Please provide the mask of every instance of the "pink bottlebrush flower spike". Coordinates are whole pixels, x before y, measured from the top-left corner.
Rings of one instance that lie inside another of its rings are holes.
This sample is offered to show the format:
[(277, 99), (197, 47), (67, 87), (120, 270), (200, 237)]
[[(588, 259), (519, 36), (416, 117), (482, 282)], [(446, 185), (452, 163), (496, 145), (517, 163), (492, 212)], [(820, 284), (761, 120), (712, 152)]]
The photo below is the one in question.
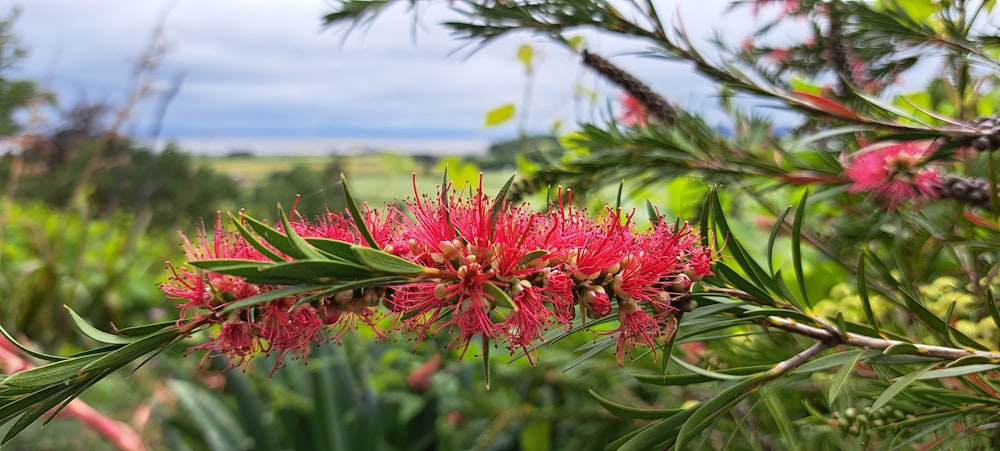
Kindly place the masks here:
[(927, 160), (940, 147), (937, 143), (930, 141), (911, 141), (899, 143), (881, 144), (864, 149), (850, 160), (844, 173), (852, 183), (850, 192), (869, 192), (885, 200), (890, 210), (907, 200), (924, 200), (937, 198), (936, 190), (939, 175), (937, 171), (926, 167)]

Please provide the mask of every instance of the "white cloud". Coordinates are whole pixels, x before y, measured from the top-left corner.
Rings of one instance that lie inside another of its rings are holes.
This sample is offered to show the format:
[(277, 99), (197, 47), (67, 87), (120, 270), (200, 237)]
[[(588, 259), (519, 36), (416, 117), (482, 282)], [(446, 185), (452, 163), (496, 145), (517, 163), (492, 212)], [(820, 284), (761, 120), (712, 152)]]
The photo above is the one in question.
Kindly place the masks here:
[[(484, 112), (507, 102), (521, 103), (527, 78), (514, 56), (519, 44), (532, 42), (540, 61), (532, 81), (527, 126), (532, 130), (547, 131), (554, 121), (596, 120), (608, 104), (606, 99), (594, 104), (580, 99), (578, 84), (615, 99), (614, 91), (578, 63), (577, 58), (565, 49), (521, 34), (503, 39), (466, 58), (461, 44), (436, 24), (448, 13), (443, 9), (428, 9), (415, 25), (403, 4), (384, 14), (371, 27), (345, 36), (343, 30), (322, 30), (321, 17), (331, 9), (324, 1), (276, 2), (272, 0), (180, 0), (170, 9), (171, 2), (120, 0), (33, 0), (26, 2), (16, 30), (31, 50), (23, 74), (50, 82), (68, 104), (81, 92), (89, 99), (121, 100), (130, 85), (131, 67), (149, 44), (151, 31), (167, 10), (164, 31), (169, 50), (163, 64), (161, 86), (178, 74), (185, 75), (182, 89), (171, 105), (163, 128), (168, 136), (326, 135), (381, 134), (475, 138), (492, 138), (514, 134), (514, 124), (489, 130), (482, 127)], [(711, 109), (713, 90), (686, 66), (618, 55), (641, 49), (633, 42), (589, 33), (588, 46), (622, 64), (678, 102), (699, 110)], [(689, 33), (703, 39), (722, 24), (730, 30), (748, 28), (740, 16), (723, 23), (704, 19), (717, 18), (727, 1), (707, 0), (697, 3), (664, 1), (659, 10), (671, 18), (680, 6)], [(149, 129), (149, 101), (136, 129), (140, 134)]]

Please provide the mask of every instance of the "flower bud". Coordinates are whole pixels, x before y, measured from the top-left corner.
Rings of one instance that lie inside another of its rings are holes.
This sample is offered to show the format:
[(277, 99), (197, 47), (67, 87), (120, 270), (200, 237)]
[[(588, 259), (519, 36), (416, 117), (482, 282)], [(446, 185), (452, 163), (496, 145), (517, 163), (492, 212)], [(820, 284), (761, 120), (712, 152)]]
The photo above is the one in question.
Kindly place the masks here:
[(590, 286), (585, 291), (582, 302), (588, 318), (597, 319), (605, 316), (611, 313), (612, 307), (608, 296), (604, 288), (600, 286)]

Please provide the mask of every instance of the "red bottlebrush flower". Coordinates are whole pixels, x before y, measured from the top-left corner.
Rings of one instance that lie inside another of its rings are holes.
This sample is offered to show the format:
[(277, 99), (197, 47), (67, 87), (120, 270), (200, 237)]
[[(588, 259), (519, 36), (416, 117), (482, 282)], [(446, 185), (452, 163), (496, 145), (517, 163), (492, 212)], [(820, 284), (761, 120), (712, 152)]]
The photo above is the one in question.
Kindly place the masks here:
[(646, 126), (648, 123), (648, 113), (643, 105), (631, 95), (625, 94), (620, 97), (620, 102), (622, 106), (623, 110), (619, 120), (627, 126), (631, 127), (640, 126)]
[(188, 348), (189, 353), (198, 350), (208, 350), (202, 361), (213, 355), (223, 355), (228, 359), (227, 368), (234, 368), (238, 367), (245, 370), (253, 356), (262, 350), (262, 344), (253, 331), (252, 325), (244, 321), (229, 321), (221, 323), (219, 331), (206, 343)]
[(623, 224), (618, 215), (610, 210), (601, 223), (587, 218), (584, 211), (574, 211), (566, 209), (555, 214), (550, 237), (553, 246), (561, 251), (557, 254), (563, 261), (567, 272), (578, 282), (597, 279), (602, 273), (609, 274), (618, 272), (622, 258), (626, 255), (627, 245), (633, 240), (629, 228), (631, 224), (630, 218)]
[[(170, 299), (188, 301), (177, 306), (181, 309), (180, 319), (186, 318), (191, 312), (201, 309), (212, 311), (229, 302), (249, 297), (261, 293), (261, 287), (248, 283), (243, 278), (197, 270), (191, 270), (185, 267), (178, 268), (167, 262), (171, 273), (167, 282), (159, 286)], [(241, 236), (224, 230), (220, 214), (217, 219), (211, 240), (204, 226), (199, 229), (194, 241), (182, 234), (186, 257), (189, 261), (213, 259), (238, 259), (267, 261), (267, 259), (243, 240)]]
[(317, 317), (316, 310), (308, 305), (293, 307), (294, 299), (284, 299), (270, 302), (263, 307), (263, 313), (254, 325), (258, 337), (266, 342), (265, 353), (277, 352), (277, 358), (271, 374), (278, 368), (284, 365), (285, 354), (292, 353), (293, 358), (304, 358), (309, 355), (313, 341), (321, 342), (325, 340), (325, 336), (319, 332), (323, 322)]
[(609, 333), (617, 335), (616, 362), (623, 367), (625, 354), (630, 352), (636, 344), (648, 346), (653, 352), (655, 362), (656, 356), (656, 347), (653, 341), (664, 335), (664, 324), (641, 309), (635, 300), (625, 300), (619, 302), (619, 328)]
[(923, 200), (935, 198), (938, 179), (938, 171), (926, 167), (927, 160), (940, 146), (932, 141), (909, 141), (909, 142), (882, 144), (864, 150), (851, 159), (844, 174), (852, 181), (851, 192), (869, 192), (886, 200), (890, 209), (894, 208), (906, 200)]

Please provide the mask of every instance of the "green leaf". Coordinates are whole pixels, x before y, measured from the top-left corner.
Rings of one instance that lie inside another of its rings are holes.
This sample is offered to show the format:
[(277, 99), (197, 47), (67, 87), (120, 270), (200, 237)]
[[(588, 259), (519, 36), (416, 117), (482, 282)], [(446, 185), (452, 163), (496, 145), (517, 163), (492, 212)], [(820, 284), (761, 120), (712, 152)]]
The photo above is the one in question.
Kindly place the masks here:
[(222, 317), (250, 307), (279, 299), (301, 295), (301, 294), (324, 289), (331, 285), (325, 284), (320, 285), (294, 285), (264, 292), (257, 295), (227, 304), (219, 313)]
[(65, 386), (58, 384), (39, 390), (36, 388), (30, 388), (26, 395), (9, 401), (5, 399), (0, 405), (0, 424), (4, 424), (8, 422), (19, 414), (24, 412), (32, 406), (55, 394), (60, 391), (65, 389)]
[(836, 353), (812, 360), (794, 369), (793, 372), (797, 374), (801, 374), (805, 375), (844, 365), (854, 360), (860, 356), (861, 360), (880, 354), (880, 351), (867, 351), (856, 350)]
[(695, 411), (693, 407), (682, 411), (672, 416), (658, 421), (609, 444), (606, 449), (615, 449), (619, 451), (647, 451), (653, 449), (663, 449), (662, 444), (672, 442), (677, 436), (678, 430)]
[(527, 265), (532, 262), (543, 257), (548, 255), (550, 253), (548, 251), (539, 249), (525, 253), (518, 261), (517, 266), (522, 266)]
[(66, 360), (68, 359), (65, 357), (47, 354), (32, 350), (19, 342), (4, 328), (0, 325), (0, 332), (4, 337), (8, 341), (24, 353), (35, 358), (51, 362), (56, 362)]
[(1000, 308), (998, 308), (997, 303), (993, 295), (992, 290), (988, 289), (986, 293), (986, 304), (991, 317), (994, 323), (995, 327), (1000, 328)]
[(188, 261), (189, 264), (198, 268), (213, 272), (226, 273), (223, 271), (228, 270), (251, 273), (256, 272), (258, 268), (263, 267), (272, 263), (263, 261), (240, 259), (213, 259), (209, 260), (198, 260)]
[(504, 206), (507, 194), (516, 175), (511, 175), (495, 197), (491, 206), (489, 221), (489, 228), (491, 236), (495, 231), (497, 222)]
[(749, 377), (730, 386), (707, 401), (702, 401), (691, 415), (680, 428), (676, 440), (676, 447), (683, 449), (685, 444), (697, 434), (709, 426), (715, 418), (736, 404), (754, 391), (758, 385), (771, 378), (762, 374), (756, 377)]
[(127, 344), (136, 341), (136, 337), (130, 337), (117, 335), (105, 332), (98, 329), (93, 326), (80, 316), (71, 308), (67, 305), (64, 305), (80, 332), (89, 338), (98, 342), (106, 344)]
[(745, 292), (753, 297), (757, 301), (763, 304), (773, 306), (775, 304), (771, 296), (761, 288), (744, 278), (738, 272), (724, 264), (718, 263), (713, 267), (716, 273), (730, 283), (733, 287)]
[(616, 346), (617, 342), (612, 336), (602, 336), (592, 343), (589, 350), (569, 363), (563, 368), (563, 372), (567, 372), (585, 362), (596, 355), (601, 353), (612, 347)]
[[(251, 217), (244, 215), (243, 220), (265, 241), (279, 251), (295, 259), (307, 258), (307, 254), (300, 252), (298, 248), (286, 234), (266, 224)], [(277, 261), (281, 261), (286, 260), (281, 258), (276, 259), (269, 257)]]
[(176, 326), (177, 322), (176, 320), (169, 320), (147, 324), (125, 328), (117, 330), (118, 333), (125, 336), (136, 337), (160, 331), (166, 327)]
[(721, 380), (717, 375), (733, 376), (736, 379), (743, 379), (739, 376), (749, 376), (766, 371), (773, 368), (773, 365), (754, 365), (745, 367), (735, 368), (721, 369), (713, 371), (711, 375), (697, 373), (683, 374), (657, 375), (633, 374), (632, 377), (643, 383), (662, 386), (683, 386), (715, 381)]
[(513, 301), (506, 291), (494, 284), (488, 282), (483, 284), (484, 293), (493, 299), (495, 306), (507, 308), (513, 311), (518, 311), (519, 308)]
[(762, 308), (745, 311), (739, 314), (742, 317), (750, 318), (763, 317), (776, 317), (792, 319), (801, 323), (810, 324), (814, 323), (814, 320), (810, 317), (794, 310), (771, 308)]
[(964, 366), (968, 365), (987, 364), (993, 364), (1000, 363), (997, 361), (985, 356), (975, 355), (970, 355), (955, 360), (946, 365), (947, 368)]
[(714, 371), (701, 368), (683, 361), (675, 356), (670, 356), (673, 362), (680, 366), (681, 368), (701, 376), (720, 381), (733, 380), (741, 380), (749, 378), (758, 373), (753, 373), (749, 375), (731, 374), (727, 374), (720, 371)]
[(868, 364), (873, 365), (906, 365), (933, 362), (939, 362), (943, 360), (941, 358), (915, 354), (902, 354), (884, 355), (880, 354), (870, 357), (864, 357), (863, 361)]
[(515, 113), (515, 105), (512, 103), (508, 103), (491, 110), (486, 113), (484, 125), (487, 127), (491, 127), (500, 125), (512, 119)]
[(920, 349), (915, 345), (911, 343), (896, 343), (889, 346), (883, 350), (883, 355), (910, 354), (921, 354)]
[(936, 379), (940, 378), (961, 376), (969, 374), (991, 371), (1000, 368), (1000, 364), (971, 364), (969, 365), (951, 367), (929, 371), (921, 375), (916, 379), (921, 380)]
[(832, 405), (843, 388), (857, 363), (860, 359), (862, 354), (859, 351), (850, 362), (843, 365), (841, 367), (835, 375), (828, 390), (828, 404)]
[(72, 395), (72, 393), (80, 388), (75, 385), (68, 386), (56, 386), (61, 389), (34, 405), (32, 408), (20, 416), (16, 422), (10, 428), (5, 435), (0, 445), (1, 446), (7, 443), (36, 420)]
[(55, 362), (16, 373), (3, 380), (2, 384), (6, 386), (25, 388), (41, 388), (70, 381), (78, 376), (84, 367), (103, 356), (97, 355), (89, 355)]
[(482, 359), (485, 389), (490, 391), (491, 383), (491, 371), (489, 354), (490, 356), (490, 339), (486, 334), (481, 335), (482, 351)]
[(773, 252), (776, 239), (787, 215), (790, 211), (790, 207), (786, 207), (784, 211), (779, 215), (770, 233), (767, 245), (767, 257), (768, 271), (772, 278), (776, 275), (773, 266)]
[(647, 199), (645, 202), (645, 205), (650, 222), (653, 228), (658, 227), (660, 218), (660, 216), (655, 206)]
[(881, 335), (878, 323), (873, 311), (870, 300), (867, 287), (867, 278), (865, 262), (866, 258), (865, 253), (860, 253), (858, 258), (857, 273), (857, 289), (864, 313), (872, 328)]
[(533, 47), (529, 44), (523, 44), (518, 47), (517, 53), (517, 57), (518, 61), (522, 64), (526, 72), (531, 73), (533, 69), (533, 61), (534, 51)]
[(755, 291), (759, 292), (764, 289), (773, 289), (773, 282), (768, 274), (761, 268), (733, 234), (725, 218), (725, 213), (717, 195), (715, 196), (710, 196), (712, 211), (712, 217), (719, 232), (722, 236), (726, 237), (726, 246), (735, 261), (747, 276), (749, 281), (756, 287), (761, 287)]
[(938, 362), (933, 362), (896, 379), (876, 400), (871, 407), (872, 410), (877, 410), (888, 403), (908, 386), (930, 370), (938, 365)]
[(983, 345), (965, 335), (951, 326), (944, 320), (940, 318), (929, 310), (912, 295), (904, 291), (902, 294), (907, 308), (914, 314), (925, 324), (933, 330), (946, 338), (952, 338), (960, 344), (979, 350), (987, 350)]
[(323, 238), (309, 237), (305, 239), (307, 243), (324, 253), (329, 257), (340, 260), (358, 264), (362, 263), (353, 251), (353, 243), (337, 240)]
[(795, 274), (805, 306), (811, 308), (811, 304), (809, 301), (805, 278), (802, 267), (801, 242), (801, 232), (805, 214), (805, 209), (808, 197), (808, 189), (803, 194), (799, 202), (793, 222), (792, 230), (791, 234), (793, 266)]
[(84, 366), (80, 372), (108, 369), (116, 369), (136, 360), (145, 355), (164, 346), (183, 335), (181, 331), (175, 328), (162, 331), (158, 333), (148, 336), (103, 355)]
[(352, 196), (345, 176), (341, 173), (342, 184), (344, 192), (344, 195), (348, 210), (358, 230), (365, 242), (369, 244), (374, 249), (380, 249), (380, 247), (369, 230), (360, 211), (357, 204)]
[(250, 449), (252, 444), (248, 435), (242, 428), (229, 407), (219, 399), (207, 391), (192, 383), (174, 379), (168, 381), (168, 385), (177, 397), (178, 402), (186, 416), (196, 423), (203, 426), (199, 429), (202, 433), (202, 441), (199, 445), (211, 451), (219, 451), (237, 449)]
[(681, 412), (686, 409), (661, 409), (639, 408), (631, 407), (619, 404), (602, 397), (596, 393), (593, 389), (588, 389), (589, 394), (594, 398), (607, 410), (614, 415), (623, 418), (646, 420), (654, 420), (666, 418)]
[(301, 257), (296, 257), (303, 259), (315, 259), (319, 260), (324, 259), (324, 255), (314, 248), (295, 231), (283, 209), (279, 204), (278, 209), (279, 217), (285, 231), (287, 239)]
[(352, 249), (360, 261), (374, 271), (387, 274), (402, 275), (414, 275), (423, 274), (427, 268), (386, 252), (371, 248), (354, 245)]
[(283, 263), (272, 263), (259, 269), (256, 275), (246, 277), (248, 282), (259, 284), (282, 284), (286, 285), (307, 283), (328, 284), (343, 280), (354, 280), (372, 277), (373, 273), (362, 266), (351, 263), (326, 260), (299, 260)]
[[(230, 219), (242, 236), (246, 242), (263, 255), (273, 261), (285, 261), (285, 259), (273, 251), (273, 250), (261, 243), (257, 236), (249, 230), (242, 224), (242, 220), (230, 214)], [(248, 222), (257, 220), (245, 215), (239, 216)]]

